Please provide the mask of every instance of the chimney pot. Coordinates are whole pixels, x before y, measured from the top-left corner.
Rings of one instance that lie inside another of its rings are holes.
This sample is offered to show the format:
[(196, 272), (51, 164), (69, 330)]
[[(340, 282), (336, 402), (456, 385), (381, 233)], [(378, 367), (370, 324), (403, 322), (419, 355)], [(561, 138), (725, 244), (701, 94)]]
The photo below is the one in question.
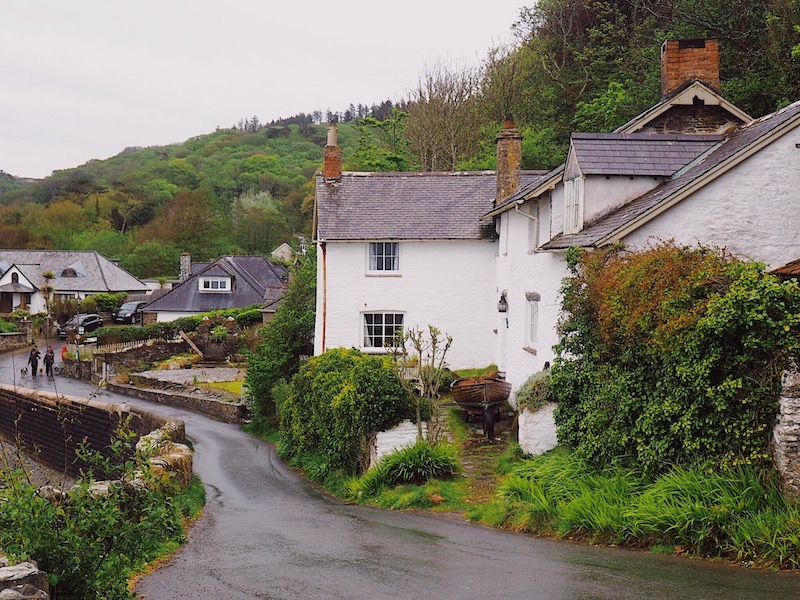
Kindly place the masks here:
[(336, 123), (331, 123), (328, 130), (327, 144), (324, 149), (323, 162), (323, 178), (327, 180), (337, 180), (341, 179), (342, 167), (342, 151), (338, 144), (338, 129)]
[(699, 80), (715, 90), (719, 90), (720, 86), (719, 63), (719, 48), (717, 40), (709, 39), (687, 39), (683, 40), (666, 40), (661, 49), (661, 66), (662, 98), (666, 97), (671, 93), (683, 85), (694, 80)]
[(495, 204), (499, 204), (513, 195), (520, 189), (520, 183), (521, 147), (522, 137), (514, 126), (513, 118), (507, 117), (504, 123), (504, 128), (500, 132), (497, 138), (497, 183)]

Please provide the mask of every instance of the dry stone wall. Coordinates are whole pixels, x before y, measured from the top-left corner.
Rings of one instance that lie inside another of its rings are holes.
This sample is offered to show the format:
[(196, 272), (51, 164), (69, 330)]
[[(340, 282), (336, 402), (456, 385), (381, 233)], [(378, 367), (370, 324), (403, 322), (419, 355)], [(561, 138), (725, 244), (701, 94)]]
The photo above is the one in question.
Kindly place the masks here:
[(800, 497), (800, 371), (785, 371), (782, 380), (782, 388), (779, 413), (773, 432), (772, 451), (775, 464), (781, 475), (783, 486), (785, 491), (795, 497)]

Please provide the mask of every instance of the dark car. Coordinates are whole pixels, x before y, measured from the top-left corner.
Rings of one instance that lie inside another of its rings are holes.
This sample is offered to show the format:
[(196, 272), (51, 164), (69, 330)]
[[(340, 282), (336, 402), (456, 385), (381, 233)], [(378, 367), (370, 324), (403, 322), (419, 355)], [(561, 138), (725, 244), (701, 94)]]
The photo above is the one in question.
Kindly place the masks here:
[(149, 303), (145, 301), (131, 301), (123, 304), (112, 312), (112, 315), (115, 322), (129, 323), (133, 324), (141, 321), (142, 315), (142, 309)]
[(103, 326), (102, 318), (98, 314), (92, 313), (83, 313), (75, 315), (59, 328), (57, 334), (59, 338), (66, 339), (71, 331), (75, 331), (81, 335), (95, 330)]

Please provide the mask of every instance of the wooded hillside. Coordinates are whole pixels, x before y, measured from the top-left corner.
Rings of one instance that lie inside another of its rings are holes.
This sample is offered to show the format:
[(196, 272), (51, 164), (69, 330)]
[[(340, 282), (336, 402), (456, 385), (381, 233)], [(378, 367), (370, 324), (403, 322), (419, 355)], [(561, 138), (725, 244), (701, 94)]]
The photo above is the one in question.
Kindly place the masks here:
[[(463, 68), (440, 64), (428, 68), (407, 98), (368, 107), (360, 103), (332, 116), (340, 121), (339, 140), (346, 170), (487, 170), (495, 167), (495, 138), (504, 116), (513, 116), (523, 136), (523, 168), (551, 168), (563, 161), (571, 131), (611, 131), (660, 99), (660, 46), (666, 38), (716, 38), (720, 41), (722, 95), (756, 118), (800, 99), (800, 0), (622, 0), (540, 0), (534, 7), (523, 9), (513, 28), (516, 40), (506, 47), (490, 49), (479, 68)], [(139, 276), (175, 275), (180, 251), (188, 251), (199, 260), (234, 252), (267, 253), (296, 233), (309, 235), (313, 173), (320, 167), (326, 134), (320, 110), (263, 126), (256, 117), (242, 121), (236, 126), (165, 147), (129, 148), (112, 158), (61, 171), (34, 183), (0, 172), (0, 246), (99, 250)]]

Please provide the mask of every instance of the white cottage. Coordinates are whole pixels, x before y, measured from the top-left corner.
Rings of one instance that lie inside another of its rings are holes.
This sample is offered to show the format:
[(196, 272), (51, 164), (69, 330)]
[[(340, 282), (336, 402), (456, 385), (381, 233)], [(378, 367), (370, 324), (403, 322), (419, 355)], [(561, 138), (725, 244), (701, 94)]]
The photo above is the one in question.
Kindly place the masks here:
[[(316, 354), (335, 346), (353, 346), (377, 352), (396, 326), (435, 324), (454, 335), (452, 367), (497, 364), (515, 389), (552, 359), (560, 307), (559, 289), (567, 271), (563, 254), (568, 247), (596, 248), (618, 242), (640, 247), (655, 239), (723, 246), (738, 254), (779, 267), (799, 257), (800, 207), (800, 102), (756, 121), (719, 95), (718, 45), (715, 40), (670, 40), (662, 48), (662, 101), (611, 134), (572, 134), (566, 164), (548, 173), (515, 175), (519, 165), (520, 138), (509, 122), (498, 138), (498, 173), (402, 173), (342, 174), (335, 166), (342, 156), (334, 144), (326, 147), (325, 168), (317, 181), (317, 236), (319, 255)], [(487, 204), (479, 222), (470, 220)]]
[[(341, 152), (336, 143), (336, 131), (333, 125), (325, 151), (324, 171), (317, 176), (315, 224), (318, 264), (315, 355), (335, 347), (355, 347), (367, 353), (385, 353), (398, 327), (423, 327), (434, 325), (454, 338), (447, 362), (454, 368), (485, 366), (495, 361), (498, 295), (494, 286), (497, 245), (493, 222), (480, 222), (479, 217), (491, 208), (499, 181), (494, 172), (452, 172), (354, 173), (341, 171)], [(518, 155), (511, 175), (527, 183), (540, 176), (542, 172), (518, 172)]]
[(104, 293), (144, 294), (149, 292), (148, 286), (96, 251), (36, 250), (0, 249), (0, 313), (9, 313), (19, 308), (34, 313), (45, 312), (46, 306), (44, 290), (48, 284), (42, 274), (49, 273), (54, 276), (49, 282), (53, 298), (82, 300), (88, 296)]

